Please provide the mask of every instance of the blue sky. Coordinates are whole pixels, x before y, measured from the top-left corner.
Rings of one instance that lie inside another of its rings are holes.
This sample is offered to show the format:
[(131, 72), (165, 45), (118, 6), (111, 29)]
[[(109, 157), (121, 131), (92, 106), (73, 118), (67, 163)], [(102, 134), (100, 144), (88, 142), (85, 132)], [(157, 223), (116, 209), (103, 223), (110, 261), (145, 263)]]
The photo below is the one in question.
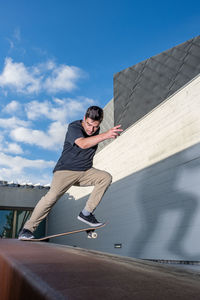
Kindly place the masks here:
[(51, 182), (52, 170), (62, 150), (63, 142), (68, 123), (76, 119), (81, 119), (86, 108), (93, 104), (103, 106), (113, 98), (113, 74), (142, 61), (150, 57), (199, 35), (200, 25), (200, 1), (170, 1), (165, 2), (159, 1), (103, 0), (61, 0), (57, 1), (49, 0), (11, 1), (0, 1), (0, 180), (19, 182), (29, 182), (46, 184)]

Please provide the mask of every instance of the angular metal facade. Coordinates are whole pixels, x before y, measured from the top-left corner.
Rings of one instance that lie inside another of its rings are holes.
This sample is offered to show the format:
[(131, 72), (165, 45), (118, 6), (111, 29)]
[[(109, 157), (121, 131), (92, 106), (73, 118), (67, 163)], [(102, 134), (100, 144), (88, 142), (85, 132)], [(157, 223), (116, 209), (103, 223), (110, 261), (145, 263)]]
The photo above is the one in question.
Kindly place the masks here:
[(176, 92), (196, 76), (200, 73), (200, 35), (184, 43), (135, 65), (119, 72), (114, 75), (114, 118), (115, 124), (121, 124), (123, 129), (125, 130), (156, 107), (170, 96)]

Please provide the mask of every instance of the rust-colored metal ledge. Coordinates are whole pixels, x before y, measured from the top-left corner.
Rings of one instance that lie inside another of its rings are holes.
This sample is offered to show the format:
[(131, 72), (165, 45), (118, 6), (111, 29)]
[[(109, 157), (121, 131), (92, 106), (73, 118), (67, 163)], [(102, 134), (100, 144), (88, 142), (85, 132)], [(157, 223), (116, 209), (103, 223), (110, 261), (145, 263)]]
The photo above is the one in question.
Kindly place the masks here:
[(24, 242), (12, 239), (0, 239), (0, 299), (5, 300), (40, 300), (81, 299), (85, 300), (128, 299), (134, 300), (157, 299), (199, 299), (200, 291), (199, 278), (200, 280), (200, 274), (187, 271), (175, 269), (171, 267), (149, 262), (109, 255), (102, 253), (53, 244)]

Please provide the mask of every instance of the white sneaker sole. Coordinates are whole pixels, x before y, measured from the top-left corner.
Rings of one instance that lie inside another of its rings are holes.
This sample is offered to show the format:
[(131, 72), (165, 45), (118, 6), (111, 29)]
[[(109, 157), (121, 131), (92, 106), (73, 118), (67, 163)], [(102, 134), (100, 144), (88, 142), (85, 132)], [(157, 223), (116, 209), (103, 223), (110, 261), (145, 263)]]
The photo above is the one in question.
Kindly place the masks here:
[(104, 223), (98, 223), (94, 224), (89, 222), (85, 220), (79, 216), (78, 215), (77, 219), (91, 226), (92, 227), (98, 227), (102, 225)]
[(29, 238), (21, 236), (22, 237), (18, 237), (18, 240), (29, 240), (34, 239), (34, 236)]

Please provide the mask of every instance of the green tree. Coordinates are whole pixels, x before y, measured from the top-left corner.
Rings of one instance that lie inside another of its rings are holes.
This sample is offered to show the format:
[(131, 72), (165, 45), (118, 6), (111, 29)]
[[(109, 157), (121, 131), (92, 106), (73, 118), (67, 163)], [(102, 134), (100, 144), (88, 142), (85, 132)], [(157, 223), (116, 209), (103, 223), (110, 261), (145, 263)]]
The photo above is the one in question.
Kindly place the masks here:
[(15, 212), (11, 211), (6, 215), (6, 222), (3, 228), (2, 234), (3, 238), (10, 238), (12, 237), (13, 221), (13, 217), (14, 213)]

